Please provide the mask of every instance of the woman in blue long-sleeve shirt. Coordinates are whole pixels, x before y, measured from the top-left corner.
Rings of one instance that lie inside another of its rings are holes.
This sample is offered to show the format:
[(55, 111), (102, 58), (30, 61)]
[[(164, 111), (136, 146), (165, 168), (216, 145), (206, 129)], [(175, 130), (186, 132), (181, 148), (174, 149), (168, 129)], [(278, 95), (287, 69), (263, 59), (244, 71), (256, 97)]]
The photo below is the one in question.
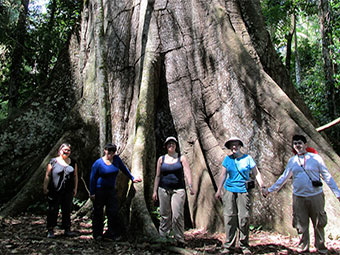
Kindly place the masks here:
[[(140, 182), (141, 178), (134, 178), (128, 169), (116, 153), (117, 147), (113, 144), (107, 144), (104, 149), (105, 155), (97, 160), (96, 160), (91, 169), (90, 184), (90, 197), (93, 202), (94, 210), (92, 225), (94, 239), (99, 240), (103, 238), (103, 237), (115, 240), (120, 237), (120, 229), (116, 228), (119, 226), (118, 207), (118, 203), (116, 195), (115, 186), (116, 178), (120, 170), (135, 183)], [(106, 208), (106, 213), (108, 221), (108, 228), (104, 235), (103, 230), (104, 226), (103, 221), (103, 213), (104, 205)]]

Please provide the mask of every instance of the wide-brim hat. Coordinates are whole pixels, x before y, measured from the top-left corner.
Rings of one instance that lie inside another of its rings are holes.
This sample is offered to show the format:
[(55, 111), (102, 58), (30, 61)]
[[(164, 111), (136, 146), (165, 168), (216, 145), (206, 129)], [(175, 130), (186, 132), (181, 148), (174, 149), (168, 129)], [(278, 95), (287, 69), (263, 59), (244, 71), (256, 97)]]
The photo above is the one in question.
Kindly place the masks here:
[(169, 138), (168, 136), (164, 142), (164, 144), (165, 146), (168, 142), (173, 141), (177, 144), (178, 144), (178, 142), (176, 138), (172, 136), (169, 136)]
[(231, 142), (238, 141), (243, 148), (243, 143), (241, 139), (237, 137), (231, 137), (226, 141), (225, 146), (225, 147), (229, 149), (229, 145)]

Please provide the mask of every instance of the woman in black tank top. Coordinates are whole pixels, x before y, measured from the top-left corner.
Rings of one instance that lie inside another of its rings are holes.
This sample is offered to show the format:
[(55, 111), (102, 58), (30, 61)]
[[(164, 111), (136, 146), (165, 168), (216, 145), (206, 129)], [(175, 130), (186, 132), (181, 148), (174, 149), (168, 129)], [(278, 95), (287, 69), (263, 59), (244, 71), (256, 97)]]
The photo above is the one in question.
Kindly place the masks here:
[(192, 184), (191, 171), (189, 165), (185, 156), (180, 156), (176, 151), (177, 145), (178, 143), (176, 137), (168, 137), (164, 143), (167, 153), (159, 158), (157, 162), (156, 176), (155, 178), (153, 194), (153, 200), (155, 201), (159, 200), (160, 204), (160, 217), (161, 215), (159, 231), (161, 236), (166, 238), (168, 237), (172, 228), (175, 238), (180, 246), (185, 245), (184, 234), (184, 210), (185, 196), (186, 198), (184, 176), (185, 176), (191, 195), (194, 195)]

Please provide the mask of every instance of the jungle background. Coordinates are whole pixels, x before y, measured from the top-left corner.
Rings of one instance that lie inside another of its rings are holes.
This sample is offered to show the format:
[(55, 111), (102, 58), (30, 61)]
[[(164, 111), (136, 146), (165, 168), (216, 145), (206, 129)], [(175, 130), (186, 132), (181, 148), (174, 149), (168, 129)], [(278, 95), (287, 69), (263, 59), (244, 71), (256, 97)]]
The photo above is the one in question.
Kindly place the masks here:
[[(187, 239), (192, 244), (184, 250), (167, 244), (167, 250), (161, 245), (150, 242), (156, 234), (154, 229), (147, 229), (152, 221), (157, 227), (157, 207), (151, 204), (148, 198), (150, 190), (136, 186), (136, 194), (123, 177), (119, 179), (123, 207), (122, 215), (128, 214), (132, 206), (132, 224), (127, 217), (122, 217), (129, 226), (126, 243), (95, 243), (90, 239), (91, 204), (88, 198), (87, 188), (90, 166), (99, 155), (104, 143), (111, 140), (120, 146), (119, 151), (129, 167), (139, 174), (137, 166), (144, 164), (152, 168), (153, 164), (135, 162), (144, 157), (138, 150), (138, 138), (129, 140), (127, 118), (123, 113), (122, 106), (134, 108), (126, 103), (115, 103), (129, 99), (115, 98), (113, 93), (133, 94), (121, 79), (117, 88), (98, 90), (98, 103), (84, 103), (84, 98), (98, 88), (82, 86), (77, 77), (72, 80), (68, 79), (70, 71), (75, 65), (72, 61), (82, 54), (87, 55), (79, 58), (81, 72), (86, 73), (90, 59), (90, 48), (93, 41), (97, 50), (112, 41), (121, 48), (125, 46), (124, 36), (120, 37), (118, 43), (108, 36), (105, 41), (102, 36), (105, 30), (95, 25), (90, 38), (91, 15), (107, 1), (66, 1), (0, 0), (0, 7), (0, 155), (3, 160), (0, 164), (1, 190), (1, 225), (4, 230), (1, 234), (1, 249), (2, 253), (35, 254), (100, 254), (115, 253), (120, 254), (171, 253), (218, 253), (223, 239), (223, 229), (218, 212), (221, 205), (199, 199), (206, 207), (201, 211), (193, 206), (191, 199), (186, 210)], [(281, 62), (276, 74), (265, 65), (265, 57), (274, 55), (268, 49), (263, 55), (259, 54), (259, 62), (304, 114), (314, 128), (320, 127), (338, 119), (340, 75), (339, 70), (340, 1), (309, 0), (273, 1), (259, 1), (265, 28), (269, 33), (272, 46)], [(78, 234), (77, 238), (69, 239), (60, 237), (53, 241), (45, 240), (44, 217), (47, 205), (37, 185), (42, 182), (41, 177), (49, 158), (55, 154), (56, 148), (65, 139), (75, 145), (75, 155), (82, 170), (80, 177), (80, 190), (74, 201), (74, 227)], [(254, 246), (253, 252), (258, 254), (295, 253), (293, 248), (297, 241), (288, 226), (289, 219), (282, 216), (279, 221), (274, 220), (275, 209), (271, 214), (258, 218), (252, 225), (251, 242)], [(164, 139), (165, 133), (178, 134), (185, 142), (181, 143), (183, 152), (188, 154), (193, 169), (199, 164), (194, 159), (205, 159), (212, 180), (216, 178), (215, 163), (210, 159), (209, 150), (205, 148), (206, 154), (198, 156), (188, 148), (197, 146), (194, 138), (182, 131), (184, 124), (178, 122), (173, 113), (175, 125), (168, 125), (169, 112), (179, 112), (182, 107), (169, 109), (158, 112), (155, 136)], [(120, 59), (104, 60), (106, 55), (118, 53), (108, 51), (96, 53), (96, 60), (103, 60), (93, 70), (87, 71), (86, 82), (92, 78), (107, 83), (109, 79), (118, 80), (117, 76), (109, 77), (107, 66), (114, 66), (111, 70), (127, 73), (132, 70), (121, 65)], [(340, 125), (336, 125), (318, 132), (330, 147), (323, 145), (316, 150), (333, 150), (338, 155), (340, 151)], [(253, 44), (261, 41), (262, 29), (252, 25), (252, 20), (247, 23), (248, 15), (243, 15)], [(133, 218), (140, 218), (149, 239), (131, 238), (131, 233), (135, 233)], [(339, 236), (330, 230), (327, 241), (330, 253), (340, 253)], [(178, 56), (174, 55), (173, 60), (165, 55), (171, 48), (163, 50), (159, 59), (142, 50), (146, 60), (151, 57), (151, 63), (177, 61)], [(81, 114), (88, 115), (93, 111), (91, 104), (99, 108), (98, 125), (92, 125), (91, 118), (86, 122)], [(225, 1), (226, 9), (233, 10), (231, 6), (239, 4), (242, 10), (246, 9), (247, 1)], [(157, 155), (161, 154), (161, 141), (155, 140), (153, 146), (147, 148)], [(161, 76), (149, 83), (172, 84), (167, 77)], [(214, 207), (214, 212), (206, 212), (215, 219), (211, 222), (203, 216), (207, 207)], [(156, 65), (148, 72), (164, 73), (164, 66)], [(115, 23), (107, 13), (101, 17), (106, 25)], [(212, 188), (207, 190), (203, 187), (201, 192), (213, 193), (214, 183), (201, 182)], [(142, 173), (146, 184), (152, 187), (152, 176)], [(271, 207), (270, 203), (260, 199), (258, 206), (265, 209)], [(153, 1), (140, 1), (140, 10), (148, 2), (145, 13)], [(218, 133), (223, 131), (209, 122), (211, 129)], [(159, 10), (170, 8), (170, 4), (159, 4)], [(279, 160), (282, 171), (287, 155)], [(235, 28), (233, 13), (229, 10), (228, 15)], [(287, 151), (289, 146), (277, 146), (279, 151)], [(166, 98), (167, 92), (159, 88), (159, 94)], [(209, 147), (209, 141), (206, 145), (201, 137), (200, 147)], [(338, 167), (337, 156), (329, 156)], [(336, 166), (332, 173), (339, 177), (339, 170)], [(48, 124), (61, 124), (53, 130)], [(144, 83), (136, 74), (136, 83)], [(282, 82), (287, 75), (291, 83)], [(43, 121), (33, 124), (37, 117)], [(282, 202), (283, 207), (290, 208), (286, 202)], [(151, 220), (145, 217), (149, 212), (152, 216)], [(54, 110), (44, 111), (47, 105)], [(210, 5), (217, 5), (217, 1), (210, 1)], [(164, 33), (172, 42), (171, 34)], [(331, 217), (338, 215), (335, 208)], [(137, 104), (131, 96), (131, 105)], [(143, 105), (139, 99), (139, 112)], [(299, 92), (299, 96), (294, 96), (295, 89)], [(255, 112), (260, 107), (255, 103)], [(224, 11), (219, 5), (217, 11)], [(151, 18), (145, 24), (152, 24)], [(34, 142), (39, 135), (39, 143)], [(156, 161), (152, 157), (145, 160)], [(142, 87), (139, 94), (144, 95)], [(148, 44), (141, 43), (146, 49)], [(300, 96), (304, 104), (299, 103)], [(139, 202), (145, 198), (145, 204)], [(192, 211), (198, 212), (192, 217)], [(193, 89), (189, 94), (196, 94)], [(200, 21), (205, 19), (198, 15)], [(105, 11), (99, 10), (97, 15)], [(126, 52), (122, 56), (128, 58)], [(63, 100), (55, 100), (54, 96)], [(285, 214), (283, 209), (279, 215)], [(120, 127), (112, 130), (115, 125)], [(142, 69), (147, 70), (147, 64)], [(259, 197), (258, 191), (254, 196)]]

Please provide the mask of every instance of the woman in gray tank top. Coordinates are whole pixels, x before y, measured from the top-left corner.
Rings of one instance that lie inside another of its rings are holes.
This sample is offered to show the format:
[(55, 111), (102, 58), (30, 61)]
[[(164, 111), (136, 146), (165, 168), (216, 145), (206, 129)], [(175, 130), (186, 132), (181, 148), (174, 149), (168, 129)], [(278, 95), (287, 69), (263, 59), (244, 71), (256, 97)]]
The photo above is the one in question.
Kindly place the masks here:
[(43, 187), (44, 194), (47, 195), (49, 208), (47, 218), (47, 229), (48, 231), (47, 238), (54, 238), (54, 228), (57, 224), (57, 219), (60, 206), (61, 207), (62, 213), (62, 226), (65, 236), (72, 236), (75, 234), (70, 231), (71, 222), (70, 218), (72, 207), (72, 201), (77, 191), (78, 181), (77, 172), (78, 168), (76, 162), (69, 157), (71, 152), (71, 144), (64, 143), (59, 147), (58, 154), (59, 156), (51, 159), (47, 167)]

